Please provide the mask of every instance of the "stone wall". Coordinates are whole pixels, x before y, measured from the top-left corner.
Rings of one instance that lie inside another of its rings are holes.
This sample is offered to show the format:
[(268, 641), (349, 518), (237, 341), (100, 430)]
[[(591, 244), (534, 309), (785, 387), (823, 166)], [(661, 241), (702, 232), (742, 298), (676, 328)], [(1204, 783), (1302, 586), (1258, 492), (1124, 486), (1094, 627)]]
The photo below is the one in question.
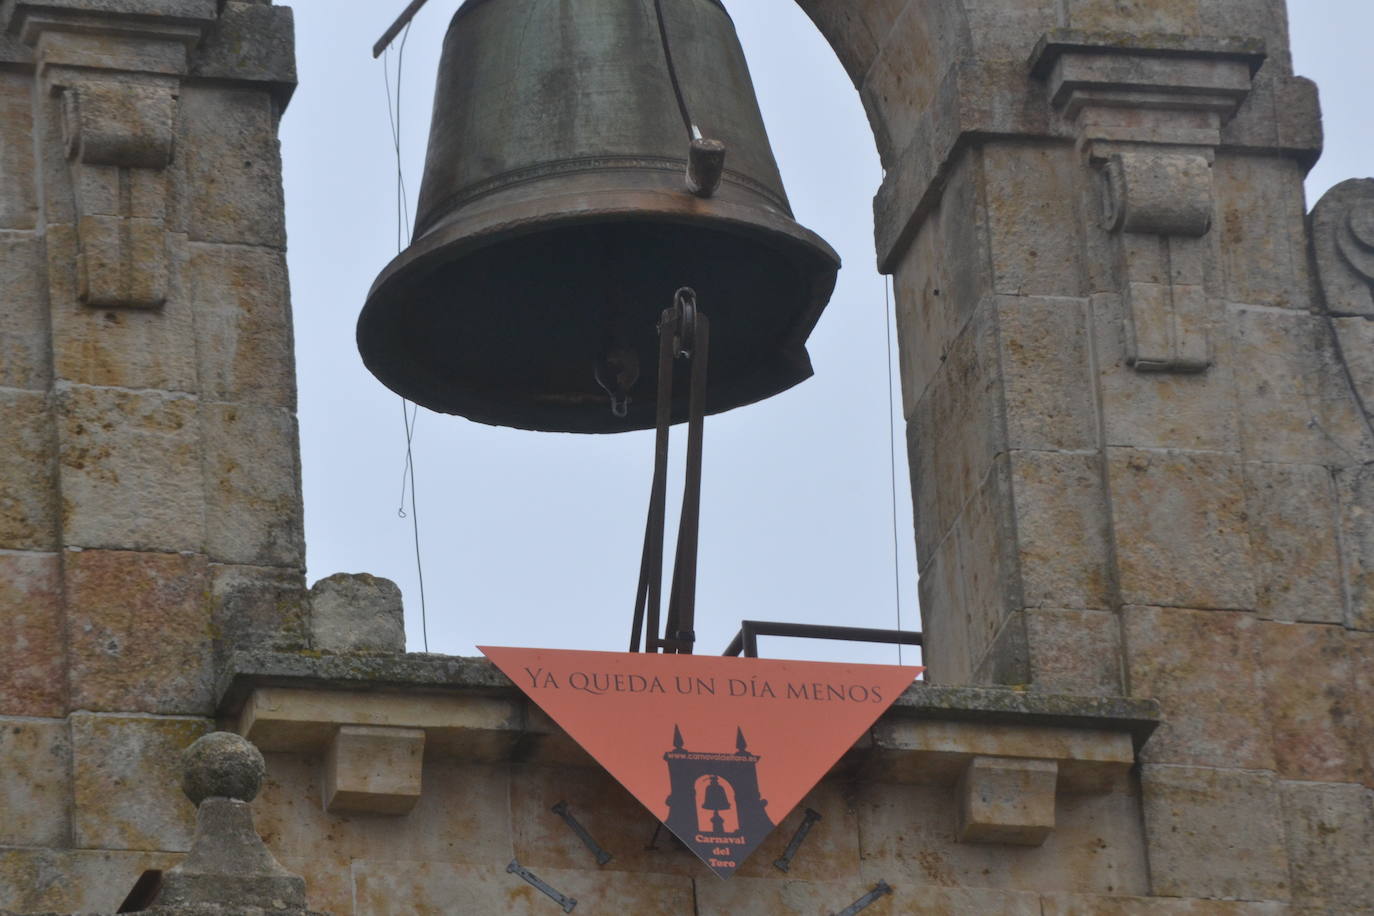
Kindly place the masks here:
[(193, 809), (176, 793), (175, 753), (211, 726), (216, 661), (234, 646), (305, 646), (304, 562), (293, 361), (277, 124), (295, 81), (290, 9), (236, 0), (9, 0), (0, 6), (0, 428), (0, 734), (0, 909), (114, 910), (144, 869), (165, 867), (189, 842)]
[[(771, 846), (728, 884), (701, 875), (678, 849), (651, 846), (649, 818), (525, 707), (497, 708), (507, 684), (399, 660), (302, 669), (312, 633), (303, 581), (298, 459), (276, 123), (294, 80), (289, 9), (245, 0), (7, 0), (0, 4), (0, 429), (0, 820), (0, 910), (114, 910), (142, 871), (170, 867), (189, 846), (193, 811), (177, 790), (176, 753), (220, 718), (267, 747), (270, 768), (259, 819), (272, 851), (308, 881), (316, 908), (365, 913), (429, 911), (547, 912), (554, 904), (506, 870), (514, 857), (593, 911), (732, 913), (839, 912), (883, 880), (895, 890), (865, 913), (1363, 913), (1374, 899), (1374, 489), (1373, 184), (1342, 184), (1307, 215), (1300, 184), (1322, 143), (1314, 86), (1292, 73), (1281, 0), (800, 0), (845, 64), (869, 112), (887, 175), (875, 201), (878, 262), (895, 276), (924, 617), (933, 688), (915, 689), (807, 802), (826, 817), (793, 874), (775, 868)], [(415, 791), (391, 813), (325, 810), (345, 728), (383, 728)], [(1099, 705), (1157, 701), (1161, 725), (1104, 779), (1082, 781), (1085, 734), (1112, 733)], [(262, 729), (236, 684), (276, 690), (284, 677), (299, 694), (301, 723)], [(618, 856), (600, 869), (547, 809), (560, 795)], [(428, 720), (418, 696), (454, 693), (459, 726)], [(1005, 787), (1006, 809), (969, 817), (974, 786)], [(957, 739), (924, 722), (957, 722)], [(988, 688), (948, 699), (948, 685)]]

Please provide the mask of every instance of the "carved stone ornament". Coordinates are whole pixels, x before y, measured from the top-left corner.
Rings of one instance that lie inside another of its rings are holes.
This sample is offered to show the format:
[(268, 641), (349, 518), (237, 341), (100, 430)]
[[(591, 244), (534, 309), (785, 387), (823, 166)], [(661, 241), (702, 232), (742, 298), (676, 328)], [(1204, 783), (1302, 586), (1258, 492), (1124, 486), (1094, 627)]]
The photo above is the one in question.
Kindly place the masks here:
[(82, 302), (93, 307), (157, 308), (167, 300), (168, 266), (164, 221), (167, 191), (167, 167), (172, 159), (177, 97), (173, 81), (152, 76), (138, 79), (89, 79), (60, 87), (63, 135), (70, 165), (77, 212), (79, 294)]
[(1209, 41), (1169, 36), (1141, 36), (1139, 46), (1126, 46), (1108, 35), (1061, 30), (1043, 36), (1031, 60), (1032, 74), (1046, 81), (1051, 106), (1076, 130), (1087, 167), (1098, 171), (1102, 228), (1114, 237), (1121, 296), (1126, 306), (1125, 338), (1127, 361), (1139, 372), (1204, 372), (1212, 362), (1209, 332), (1211, 303), (1204, 288), (1207, 241), (1215, 205), (1211, 162), (1223, 128), (1250, 92), (1252, 78), (1266, 56), (1261, 42), (1242, 40)]
[(1313, 252), (1327, 311), (1336, 316), (1362, 316), (1374, 318), (1374, 179), (1353, 179), (1339, 184), (1326, 193), (1313, 210), (1311, 218)]

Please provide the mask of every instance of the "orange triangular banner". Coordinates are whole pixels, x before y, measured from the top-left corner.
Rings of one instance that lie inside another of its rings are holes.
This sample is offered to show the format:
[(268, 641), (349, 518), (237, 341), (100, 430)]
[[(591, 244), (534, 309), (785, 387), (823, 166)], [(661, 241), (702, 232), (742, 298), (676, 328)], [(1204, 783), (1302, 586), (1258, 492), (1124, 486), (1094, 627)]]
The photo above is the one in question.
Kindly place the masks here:
[(482, 647), (478, 648), (719, 876), (728, 877), (921, 672), (923, 668), (708, 656)]

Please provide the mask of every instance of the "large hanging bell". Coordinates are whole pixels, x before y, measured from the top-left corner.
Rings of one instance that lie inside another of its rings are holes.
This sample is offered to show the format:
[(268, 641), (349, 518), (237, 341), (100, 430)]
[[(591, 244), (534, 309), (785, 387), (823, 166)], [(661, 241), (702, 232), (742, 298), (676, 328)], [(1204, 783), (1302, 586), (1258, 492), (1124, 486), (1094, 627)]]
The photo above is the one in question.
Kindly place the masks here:
[[(655, 0), (468, 0), (455, 14), (445, 39), (412, 244), (377, 278), (358, 321), (358, 345), (367, 367), (389, 388), (430, 409), (493, 424), (548, 431), (611, 432), (654, 426), (658, 318), (680, 287), (692, 287), (712, 324), (707, 412), (718, 412), (772, 396), (812, 374), (805, 343), (832, 291), (840, 260), (825, 242), (793, 220), (733, 24), (719, 0), (661, 0), (661, 22)], [(693, 135), (713, 142), (697, 143), (696, 188), (686, 178)], [(678, 383), (673, 420), (685, 419), (687, 384)], [(724, 171), (713, 191), (710, 164), (724, 144)]]

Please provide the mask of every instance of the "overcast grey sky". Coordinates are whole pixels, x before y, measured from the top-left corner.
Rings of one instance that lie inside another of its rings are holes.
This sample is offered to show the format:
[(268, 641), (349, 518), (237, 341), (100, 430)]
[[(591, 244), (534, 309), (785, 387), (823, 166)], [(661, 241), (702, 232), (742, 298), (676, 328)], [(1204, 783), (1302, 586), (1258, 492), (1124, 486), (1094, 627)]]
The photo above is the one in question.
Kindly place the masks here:
[[(698, 652), (719, 653), (744, 617), (886, 627), (896, 625), (890, 484), (884, 284), (874, 267), (870, 201), (882, 175), (858, 97), (829, 48), (793, 0), (735, 0), (728, 4), (745, 48), (769, 132), (797, 218), (829, 241), (846, 262), (835, 295), (809, 345), (817, 376), (781, 396), (707, 420), (698, 604)], [(298, 371), (309, 579), (337, 572), (368, 572), (396, 580), (405, 593), (409, 648), (421, 650), (420, 598), (410, 518), (399, 518), (405, 450), (401, 402), (363, 368), (353, 340), (357, 313), (376, 274), (396, 253), (395, 157), (388, 122), (382, 63), (370, 60), (370, 46), (405, 3), (294, 0), (300, 85), (281, 125)], [(479, 644), (623, 650), (627, 640), (651, 471), (652, 435), (574, 436), (497, 429), (421, 410), (414, 445), (430, 651), (470, 655)], [(1374, 28), (1371, 0), (1289, 0), (1296, 69), (1320, 83), (1328, 150), (1308, 181), (1309, 207), (1330, 184), (1373, 172), (1368, 98), (1374, 75), (1367, 47)], [(409, 33), (401, 86), (402, 160), (413, 204), (425, 150), (438, 50), (457, 0), (431, 0)], [(898, 402), (897, 495), (902, 625), (919, 627), (909, 489)], [(769, 640), (764, 655), (893, 663), (893, 648)]]

